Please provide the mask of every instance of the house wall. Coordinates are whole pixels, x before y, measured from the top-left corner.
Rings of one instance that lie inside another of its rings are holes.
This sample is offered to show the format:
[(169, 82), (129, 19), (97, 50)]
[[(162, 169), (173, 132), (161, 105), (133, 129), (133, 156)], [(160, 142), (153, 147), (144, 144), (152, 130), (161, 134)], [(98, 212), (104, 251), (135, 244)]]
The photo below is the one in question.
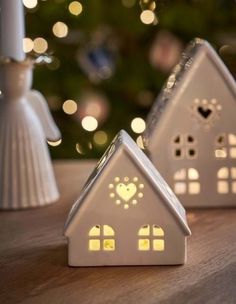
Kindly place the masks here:
[[(81, 207), (71, 234), (69, 238), (69, 265), (74, 266), (91, 266), (114, 265), (151, 265), (174, 264), (181, 264), (185, 262), (185, 236), (177, 221), (160, 197), (154, 192), (152, 187), (148, 181), (134, 164), (128, 160), (127, 156), (121, 152), (116, 159), (113, 159), (109, 165), (98, 179), (96, 184), (84, 203)], [(123, 201), (119, 206), (115, 202), (116, 198), (120, 199), (116, 194), (115, 198), (110, 198), (110, 193), (109, 184), (114, 183), (115, 177), (119, 177), (122, 182), (125, 177), (129, 177), (131, 181), (134, 177), (138, 178), (137, 189), (139, 184), (143, 184), (144, 188), (142, 190), (143, 198), (139, 198), (135, 196), (138, 202), (135, 206), (128, 202), (129, 208), (125, 210)], [(165, 251), (138, 251), (138, 231), (141, 226), (146, 224), (152, 225), (155, 224), (161, 226), (165, 233)], [(105, 225), (112, 226), (115, 232), (115, 251), (88, 251), (88, 245), (89, 239), (88, 235), (89, 229), (96, 225)]]
[[(203, 55), (196, 59), (184, 77), (178, 88), (178, 92), (169, 103), (157, 125), (156, 129), (150, 139), (149, 154), (154, 164), (158, 169), (171, 187), (174, 189), (174, 181), (173, 176), (176, 171), (183, 168), (194, 168), (198, 170), (200, 177), (201, 190), (199, 194), (180, 194), (178, 196), (183, 205), (189, 207), (199, 207), (236, 206), (236, 194), (231, 193), (223, 194), (218, 194), (217, 189), (217, 171), (223, 167), (236, 167), (236, 158), (215, 158), (214, 149), (217, 136), (222, 133), (227, 134), (231, 133), (236, 135), (236, 126), (235, 117), (236, 105), (235, 88), (229, 87), (226, 83), (222, 73), (219, 73), (218, 69), (210, 58)], [(197, 141), (196, 147), (198, 151), (198, 156), (194, 159), (176, 159), (173, 155), (173, 139), (177, 134), (184, 135), (192, 135)], [(218, 118), (212, 119), (207, 123), (207, 119), (199, 120), (196, 111), (196, 105), (194, 110), (194, 100), (198, 98), (201, 105), (204, 99), (208, 100), (216, 99), (216, 104), (212, 105), (213, 114), (217, 114)], [(220, 106), (222, 110), (215, 109)]]

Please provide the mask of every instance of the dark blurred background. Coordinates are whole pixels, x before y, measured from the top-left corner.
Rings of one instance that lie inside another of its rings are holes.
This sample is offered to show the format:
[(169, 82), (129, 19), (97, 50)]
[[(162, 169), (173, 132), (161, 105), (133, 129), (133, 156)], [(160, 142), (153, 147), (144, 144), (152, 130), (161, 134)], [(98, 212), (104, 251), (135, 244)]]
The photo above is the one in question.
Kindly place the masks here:
[(152, 104), (173, 67), (179, 60), (182, 52), (188, 42), (195, 37), (207, 39), (211, 43), (234, 76), (236, 75), (236, 1), (232, 0), (155, 0), (83, 0), (79, 1), (59, 0), (24, 0), (26, 16), (26, 28), (25, 51), (32, 56), (44, 55), (37, 60), (45, 62), (35, 68), (34, 81), (34, 88), (40, 90), (46, 97), (53, 115), (62, 133), (62, 140), (56, 143), (49, 143), (53, 158), (95, 158), (100, 156), (114, 136), (121, 128), (126, 129), (134, 139), (139, 141), (139, 137), (145, 128), (145, 118)]

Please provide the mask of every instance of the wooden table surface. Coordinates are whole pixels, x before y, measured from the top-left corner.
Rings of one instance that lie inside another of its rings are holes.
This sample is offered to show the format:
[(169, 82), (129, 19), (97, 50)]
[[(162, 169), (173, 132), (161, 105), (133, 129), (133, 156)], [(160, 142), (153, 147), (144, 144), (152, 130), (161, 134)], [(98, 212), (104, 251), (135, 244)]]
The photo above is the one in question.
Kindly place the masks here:
[(109, 303), (146, 303), (188, 303), (192, 304), (219, 303), (225, 304), (236, 303), (236, 209), (188, 211), (188, 219), (192, 234), (188, 241), (188, 260), (185, 266), (164, 266), (73, 268), (67, 267), (67, 252), (66, 241), (62, 234), (64, 223), (72, 204), (77, 197), (84, 182), (96, 163), (89, 161), (57, 161), (54, 166), (61, 194), (61, 198), (56, 204), (40, 209), (10, 212), (0, 212), (0, 304), (14, 303), (55, 304), (65, 303), (69, 304), (74, 303), (78, 304), (89, 303), (104, 304)]

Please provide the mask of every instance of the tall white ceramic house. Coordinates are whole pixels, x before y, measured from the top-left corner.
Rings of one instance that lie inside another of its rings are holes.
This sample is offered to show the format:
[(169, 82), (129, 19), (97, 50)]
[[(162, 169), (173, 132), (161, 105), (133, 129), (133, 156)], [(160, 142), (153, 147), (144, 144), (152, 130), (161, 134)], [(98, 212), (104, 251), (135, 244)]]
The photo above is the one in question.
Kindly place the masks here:
[(144, 137), (150, 158), (184, 205), (188, 207), (217, 207), (236, 206), (236, 86), (233, 78), (213, 48), (205, 40), (195, 39), (188, 47), (184, 53), (181, 61), (174, 69), (157, 99), (147, 119), (147, 127)]
[(65, 235), (68, 240), (68, 258), (70, 266), (139, 265), (160, 265), (183, 264), (186, 260), (186, 240), (190, 232), (186, 219), (185, 211), (177, 198), (147, 157), (125, 131), (121, 131), (113, 141), (87, 181), (78, 200), (74, 205), (68, 217), (65, 227)]

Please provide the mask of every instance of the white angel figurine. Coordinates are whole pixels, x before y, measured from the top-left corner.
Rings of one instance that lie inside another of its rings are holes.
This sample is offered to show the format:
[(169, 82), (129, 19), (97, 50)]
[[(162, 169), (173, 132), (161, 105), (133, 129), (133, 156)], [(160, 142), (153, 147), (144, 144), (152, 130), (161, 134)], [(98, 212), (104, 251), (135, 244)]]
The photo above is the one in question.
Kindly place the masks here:
[(28, 60), (21, 62), (8, 61), (0, 63), (0, 164), (0, 209), (19, 209), (42, 206), (55, 202), (59, 197), (46, 140), (57, 141), (60, 137), (60, 133), (51, 115), (47, 104), (42, 94), (37, 91), (31, 91), (33, 61)]

